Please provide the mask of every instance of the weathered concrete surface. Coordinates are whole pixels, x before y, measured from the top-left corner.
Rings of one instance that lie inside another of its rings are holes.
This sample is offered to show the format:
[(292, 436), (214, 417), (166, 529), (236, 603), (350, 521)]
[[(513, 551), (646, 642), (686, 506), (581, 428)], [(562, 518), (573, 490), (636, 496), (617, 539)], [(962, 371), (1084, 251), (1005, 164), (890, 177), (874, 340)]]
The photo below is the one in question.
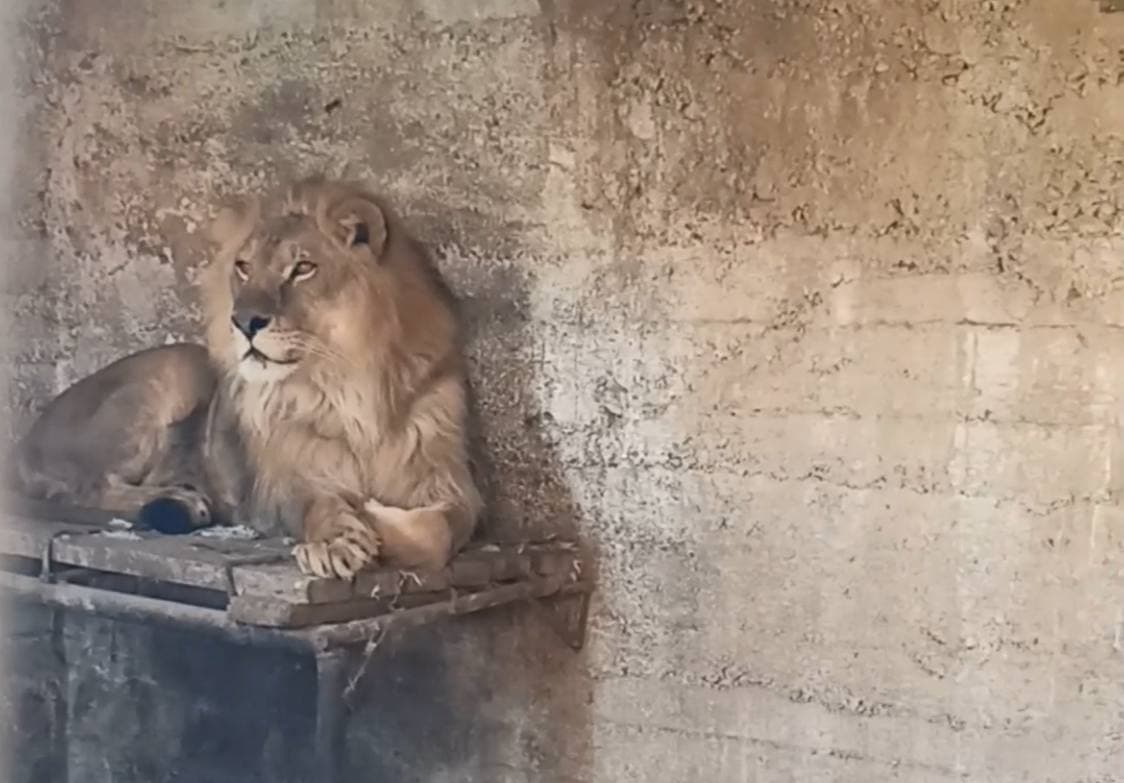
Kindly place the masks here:
[[(587, 652), (569, 660), (528, 614), (474, 622), (455, 645), (427, 635), (417, 649), (442, 660), (442, 685), (477, 724), (447, 730), (471, 746), (438, 762), (387, 751), (420, 780), (541, 781), (1110, 781), (1124, 774), (1121, 388), (1124, 383), (1124, 14), (1103, 13), (1097, 0), (748, 0), (603, 2), (504, 0), (386, 2), (55, 0), (26, 18), (20, 208), (6, 251), (14, 343), (13, 431), (48, 393), (127, 349), (193, 334), (199, 313), (181, 294), (197, 275), (201, 224), (214, 193), (257, 186), (294, 171), (340, 170), (380, 183), (433, 245), (473, 324), (475, 375), (497, 479), (497, 527), (506, 532), (574, 524), (598, 551), (600, 588)], [(355, 758), (419, 742), (409, 722), (393, 731), (371, 719), (370, 743), (352, 742)], [(405, 696), (424, 675), (405, 666), (384, 674)]]

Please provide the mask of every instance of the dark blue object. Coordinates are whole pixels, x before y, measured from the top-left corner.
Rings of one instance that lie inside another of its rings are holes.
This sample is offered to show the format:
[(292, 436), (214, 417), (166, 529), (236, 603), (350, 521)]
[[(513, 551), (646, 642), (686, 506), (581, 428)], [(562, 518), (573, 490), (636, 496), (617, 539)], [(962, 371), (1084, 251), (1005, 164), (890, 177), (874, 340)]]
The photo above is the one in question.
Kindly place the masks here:
[(148, 503), (142, 507), (138, 515), (138, 526), (155, 530), (165, 534), (180, 535), (192, 532), (195, 528), (193, 515), (188, 505), (182, 501), (172, 498), (159, 498)]

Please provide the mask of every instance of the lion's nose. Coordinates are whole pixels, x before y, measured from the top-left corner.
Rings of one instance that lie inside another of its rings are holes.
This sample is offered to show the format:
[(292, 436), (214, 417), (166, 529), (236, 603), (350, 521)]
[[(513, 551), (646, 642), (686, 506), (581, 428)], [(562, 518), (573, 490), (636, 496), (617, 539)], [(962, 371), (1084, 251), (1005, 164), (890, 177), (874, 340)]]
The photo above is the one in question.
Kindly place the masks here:
[(234, 324), (247, 338), (252, 340), (255, 335), (267, 327), (271, 320), (270, 318), (251, 311), (239, 310), (234, 312), (232, 319)]

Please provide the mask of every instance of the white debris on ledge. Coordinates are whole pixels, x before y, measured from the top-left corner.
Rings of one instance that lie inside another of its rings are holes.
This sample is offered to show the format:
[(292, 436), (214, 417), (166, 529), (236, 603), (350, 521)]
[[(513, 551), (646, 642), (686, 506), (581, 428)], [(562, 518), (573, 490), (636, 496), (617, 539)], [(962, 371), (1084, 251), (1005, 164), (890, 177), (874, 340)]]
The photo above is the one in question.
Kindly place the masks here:
[(127, 530), (133, 528), (133, 523), (127, 520), (119, 518), (114, 518), (108, 521), (108, 527), (119, 530)]
[(249, 540), (256, 539), (260, 537), (258, 532), (244, 525), (238, 525), (234, 526), (220, 526), (204, 528), (195, 532), (196, 535), (203, 537), (222, 539), (240, 539)]
[(141, 540), (142, 538), (139, 534), (131, 530), (123, 529), (114, 529), (100, 532), (98, 535), (109, 538), (128, 540)]

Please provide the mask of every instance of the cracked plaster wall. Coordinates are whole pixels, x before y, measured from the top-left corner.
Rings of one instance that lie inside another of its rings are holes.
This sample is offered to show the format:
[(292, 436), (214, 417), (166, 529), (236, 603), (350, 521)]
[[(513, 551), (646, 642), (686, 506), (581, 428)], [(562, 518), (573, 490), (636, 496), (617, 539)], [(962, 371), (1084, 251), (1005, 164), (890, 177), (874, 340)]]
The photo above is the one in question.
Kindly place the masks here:
[(484, 662), (479, 642), (451, 644), (446, 657), (484, 682), (485, 726), (473, 736), (488, 752), (462, 755), (418, 779), (637, 781), (1111, 781), (1124, 774), (1121, 384), (1124, 380), (1124, 16), (1093, 0), (635, 0), (476, 0), (469, 2), (61, 0), (37, 3), (23, 20), (17, 209), (4, 246), (14, 367), (10, 425), (17, 433), (46, 396), (126, 350), (195, 334), (200, 226), (215, 195), (319, 168), (372, 179), (397, 201), (464, 299), (473, 337), (474, 372), (496, 473), (496, 529), (503, 534), (575, 526), (597, 551), (599, 585), (587, 650), (577, 660), (561, 655), (524, 614), (478, 621), (457, 633), (492, 635)]

